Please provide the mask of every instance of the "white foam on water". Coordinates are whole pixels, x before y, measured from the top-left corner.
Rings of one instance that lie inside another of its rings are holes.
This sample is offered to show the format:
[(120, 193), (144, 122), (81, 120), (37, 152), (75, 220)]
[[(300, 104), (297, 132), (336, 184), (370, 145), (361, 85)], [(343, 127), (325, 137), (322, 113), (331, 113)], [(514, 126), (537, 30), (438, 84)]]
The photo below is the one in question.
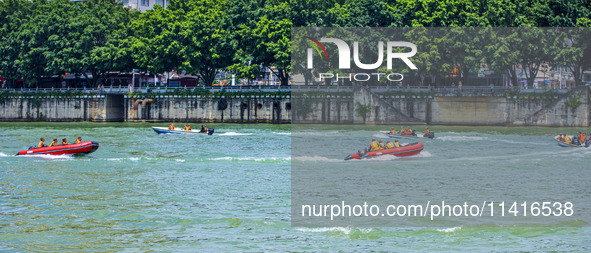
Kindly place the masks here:
[(353, 231), (357, 230), (365, 234), (370, 232), (374, 229), (368, 228), (358, 228), (358, 229), (351, 227), (322, 227), (318, 228), (296, 228), (297, 231), (308, 233), (315, 233), (336, 232), (341, 232), (347, 235), (351, 233)]
[(475, 136), (445, 136), (436, 138), (437, 140), (446, 141), (464, 142), (467, 141), (478, 141), (485, 140), (489, 139), (487, 137)]
[(35, 154), (31, 155), (21, 155), (16, 157), (32, 157), (41, 158), (47, 160), (60, 160), (73, 159), (73, 157), (74, 156), (65, 154), (61, 155), (54, 155)]
[(251, 135), (254, 133), (243, 133), (231, 132), (228, 132), (219, 134), (221, 136), (240, 136)]
[(225, 160), (230, 161), (234, 160), (243, 161), (257, 161), (255, 162), (268, 161), (287, 160), (291, 160), (291, 158), (289, 157), (242, 157), (219, 157), (217, 158), (212, 158), (207, 160), (211, 160), (214, 161)]
[(449, 233), (454, 232), (461, 229), (461, 227), (454, 227), (450, 228), (438, 229), (436, 230), (440, 232)]
[(432, 154), (430, 152), (426, 151), (422, 151), (422, 152), (416, 155), (416, 157), (432, 157)]
[(138, 157), (132, 157), (128, 159), (132, 161), (137, 161), (141, 159)]
[(180, 162), (185, 162), (185, 160), (181, 159), (175, 159), (175, 161)]
[(0, 157), (7, 157), (10, 156), (1, 152), (0, 153)]
[(294, 157), (293, 159), (297, 161), (312, 162), (343, 162), (344, 160), (344, 156), (343, 159), (335, 159), (319, 156), (301, 156), (299, 157)]
[(274, 134), (283, 135), (291, 135), (291, 132), (273, 132)]

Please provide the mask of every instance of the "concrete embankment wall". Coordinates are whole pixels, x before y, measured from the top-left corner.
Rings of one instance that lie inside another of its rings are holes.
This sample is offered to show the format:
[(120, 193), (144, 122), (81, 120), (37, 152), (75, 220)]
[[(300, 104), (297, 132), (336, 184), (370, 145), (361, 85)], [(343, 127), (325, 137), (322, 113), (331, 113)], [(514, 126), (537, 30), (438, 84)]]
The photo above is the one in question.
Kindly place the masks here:
[(291, 104), (289, 98), (182, 98), (166, 97), (146, 100), (127, 98), (122, 95), (104, 95), (84, 98), (8, 98), (0, 101), (0, 121), (92, 121), (99, 122), (114, 121), (187, 122), (211, 122), (242, 123), (290, 123)]
[(0, 101), (0, 121), (106, 121), (106, 98), (97, 96), (92, 98), (8, 98)]
[(165, 97), (167, 98), (145, 99), (126, 99), (126, 121), (181, 122), (252, 123), (290, 123), (291, 105), (289, 98), (183, 98)]
[[(195, 98), (186, 98), (167, 96), (151, 99), (139, 99), (127, 98), (122, 95), (109, 95), (73, 98), (7, 98), (0, 101), (0, 121), (95, 121), (99, 122), (112, 121), (186, 122), (267, 123), (290, 123), (294, 114), (297, 123), (356, 124), (363, 124), (364, 119), (354, 111), (360, 105), (372, 105), (365, 118), (365, 123), (374, 124), (411, 124), (541, 126), (562, 126), (585, 127), (591, 126), (591, 106), (589, 102), (589, 89), (584, 89), (570, 93), (580, 95), (559, 95), (542, 99), (538, 98), (478, 96), (434, 96), (430, 95), (382, 96), (363, 88), (354, 92), (352, 96), (331, 96), (327, 98), (311, 98), (306, 100), (310, 112), (298, 115), (298, 103), (295, 99), (292, 112), (292, 101), (288, 98)], [(575, 108), (571, 107), (573, 98), (581, 104)]]
[[(304, 115), (298, 112), (298, 99), (294, 104), (295, 123), (318, 123), (337, 124), (342, 123), (355, 124), (364, 122), (363, 118), (354, 111), (360, 105), (372, 105), (365, 118), (365, 123), (374, 124), (428, 124), (451, 125), (494, 125), (517, 126), (560, 126), (587, 127), (591, 126), (591, 107), (589, 101), (589, 89), (582, 89), (571, 93), (581, 95), (556, 95), (550, 98), (525, 98), (497, 96), (449, 96), (415, 95), (383, 96), (375, 94), (364, 88), (355, 91), (351, 98), (344, 97), (336, 98), (308, 98), (305, 102), (312, 105), (312, 110)], [(580, 105), (575, 108), (569, 107), (567, 101), (574, 99), (580, 101)]]

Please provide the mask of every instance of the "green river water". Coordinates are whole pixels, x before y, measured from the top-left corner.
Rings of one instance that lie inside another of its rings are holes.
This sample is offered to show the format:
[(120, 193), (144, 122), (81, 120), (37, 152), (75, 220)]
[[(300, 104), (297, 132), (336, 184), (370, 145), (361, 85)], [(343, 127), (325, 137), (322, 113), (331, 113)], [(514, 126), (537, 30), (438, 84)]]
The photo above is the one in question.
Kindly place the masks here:
[[(217, 130), (213, 136), (195, 135), (158, 135), (149, 127), (167, 124), (125, 123), (0, 123), (0, 252), (45, 251), (153, 251), (176, 252), (261, 251), (477, 251), (530, 251), (549, 250), (591, 252), (591, 230), (587, 221), (582, 219), (562, 221), (554, 226), (479, 225), (449, 226), (443, 223), (396, 226), (292, 226), (292, 181), (306, 178), (292, 178), (292, 162), (326, 170), (327, 174), (339, 173), (339, 169), (348, 166), (342, 159), (373, 138), (384, 138), (375, 133), (388, 127), (370, 126), (354, 126), (347, 130), (328, 126), (316, 126), (309, 133), (316, 141), (306, 150), (292, 154), (291, 125), (257, 125), (211, 124)], [(513, 192), (540, 187), (539, 181), (527, 180), (529, 175), (552, 173), (557, 180), (548, 180), (542, 188), (560, 188), (578, 190), (573, 196), (591, 196), (589, 185), (591, 149), (559, 148), (551, 138), (560, 132), (571, 133), (585, 129), (474, 127), (431, 126), (438, 138), (425, 141), (425, 151), (413, 158), (368, 160), (372, 169), (402, 172), (410, 178), (430, 180), (435, 184), (441, 176), (477, 174), (479, 169), (499, 167), (506, 177), (487, 175), (489, 187), (502, 183), (495, 181), (515, 174), (522, 178), (509, 186)], [(97, 152), (84, 156), (30, 157), (14, 156), (17, 152), (37, 143), (40, 137), (74, 140), (78, 136), (101, 143)], [(482, 198), (494, 198), (499, 191), (481, 191)], [(581, 203), (581, 212), (589, 212), (588, 203)], [(570, 195), (566, 194), (553, 200), (568, 200)], [(439, 198), (452, 193), (447, 192), (432, 196)], [(458, 192), (467, 190), (457, 186)]]

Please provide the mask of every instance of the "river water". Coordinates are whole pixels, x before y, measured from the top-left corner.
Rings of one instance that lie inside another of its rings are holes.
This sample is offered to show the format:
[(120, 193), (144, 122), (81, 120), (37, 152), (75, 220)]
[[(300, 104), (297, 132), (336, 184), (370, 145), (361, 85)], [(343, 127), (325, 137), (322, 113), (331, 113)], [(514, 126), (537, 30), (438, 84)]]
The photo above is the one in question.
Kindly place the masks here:
[[(105, 250), (128, 251), (319, 251), (388, 250), (435, 251), (466, 250), (470, 251), (543, 250), (588, 251), (591, 247), (591, 232), (586, 221), (576, 220), (570, 227), (552, 226), (517, 227), (511, 226), (411, 226), (397, 227), (325, 226), (315, 227), (291, 226), (292, 137), (290, 125), (249, 125), (215, 124), (216, 132), (213, 136), (195, 135), (158, 135), (149, 128), (155, 124), (93, 123), (0, 123), (0, 252)], [(413, 168), (436, 164), (446, 168), (478, 168), (482, 166), (492, 166), (490, 160), (504, 161), (503, 166), (518, 171), (522, 168), (532, 171), (557, 165), (559, 159), (569, 160), (578, 171), (591, 169), (588, 165), (591, 149), (569, 149), (556, 147), (551, 137), (561, 131), (571, 133), (579, 129), (476, 127), (434, 127), (437, 138), (425, 143), (425, 151), (413, 159), (395, 159), (378, 163), (398, 163), (396, 169), (408, 172)], [(376, 133), (381, 127), (357, 127), (345, 132), (327, 127), (317, 127), (314, 131), (319, 140), (333, 140), (344, 133), (349, 136), (350, 147), (342, 145), (323, 154), (310, 154), (294, 157), (294, 163), (312, 163), (335, 170), (344, 165), (342, 159), (347, 154), (356, 151), (365, 138), (381, 138)], [(100, 143), (100, 148), (94, 153), (85, 156), (29, 157), (15, 157), (17, 152), (37, 143), (39, 137), (75, 140), (77, 136)], [(504, 147), (516, 147), (505, 155), (501, 152)], [(561, 166), (555, 171), (559, 175), (561, 169), (572, 167)], [(471, 156), (460, 155), (467, 149)]]

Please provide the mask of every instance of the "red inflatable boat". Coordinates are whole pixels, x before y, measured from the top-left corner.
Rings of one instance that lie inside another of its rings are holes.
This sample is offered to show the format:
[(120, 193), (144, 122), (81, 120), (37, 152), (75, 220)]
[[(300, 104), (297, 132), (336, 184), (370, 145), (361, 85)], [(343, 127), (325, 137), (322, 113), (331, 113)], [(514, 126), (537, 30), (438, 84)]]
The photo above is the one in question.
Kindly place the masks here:
[(384, 149), (375, 151), (371, 151), (364, 154), (360, 156), (360, 152), (348, 155), (344, 160), (356, 159), (367, 158), (384, 155), (393, 155), (398, 157), (402, 157), (415, 155), (420, 153), (424, 149), (423, 143), (419, 142), (417, 143), (413, 143), (403, 146), (396, 148)]
[(95, 151), (99, 148), (99, 143), (92, 141), (87, 141), (78, 144), (74, 144), (60, 145), (48, 147), (36, 148), (33, 147), (27, 150), (20, 151), (17, 155), (52, 155), (75, 154), (86, 154), (91, 153)]

